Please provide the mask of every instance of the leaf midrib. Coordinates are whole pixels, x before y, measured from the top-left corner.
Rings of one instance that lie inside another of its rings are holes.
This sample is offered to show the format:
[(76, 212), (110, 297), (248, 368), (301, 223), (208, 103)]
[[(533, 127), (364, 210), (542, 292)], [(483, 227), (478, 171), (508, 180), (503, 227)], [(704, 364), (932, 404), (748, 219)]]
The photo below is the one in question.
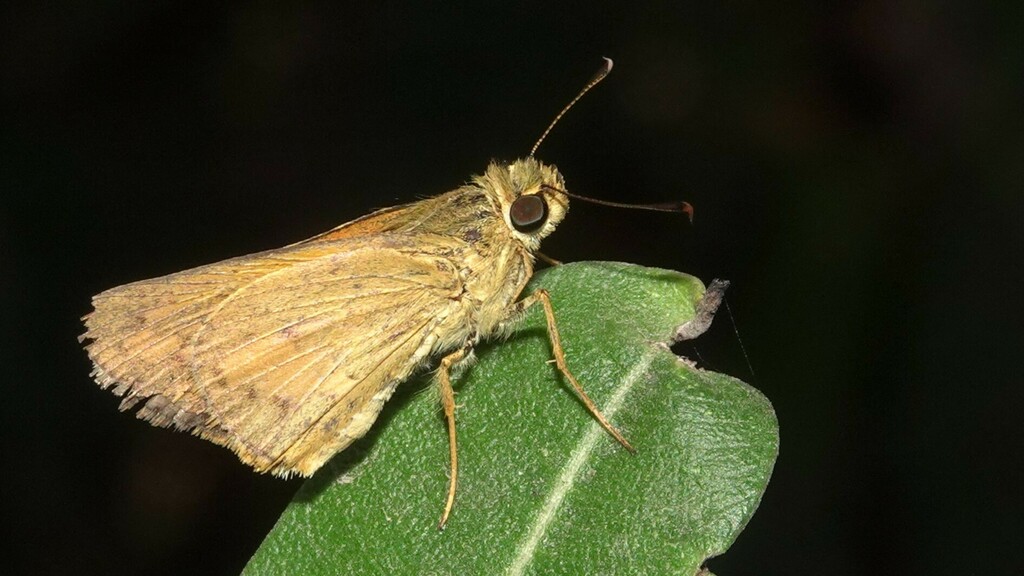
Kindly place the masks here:
[[(521, 576), (534, 559), (539, 545), (562, 505), (566, 496), (575, 484), (586, 464), (592, 457), (599, 439), (607, 433), (595, 419), (572, 451), (565, 465), (560, 472), (547, 499), (530, 525), (526, 536), (517, 547), (518, 553), (506, 572), (507, 576)], [(659, 350), (655, 348), (648, 348), (617, 387), (602, 411), (610, 422), (624, 404), (626, 397), (650, 366)]]

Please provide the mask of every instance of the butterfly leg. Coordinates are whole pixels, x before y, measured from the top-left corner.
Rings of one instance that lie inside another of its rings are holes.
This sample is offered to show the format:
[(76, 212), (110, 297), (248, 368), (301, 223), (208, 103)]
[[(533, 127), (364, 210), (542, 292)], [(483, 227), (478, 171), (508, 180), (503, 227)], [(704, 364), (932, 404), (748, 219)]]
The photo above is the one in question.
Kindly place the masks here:
[(551, 266), (558, 266), (564, 264), (560, 261), (546, 255), (538, 251), (534, 252), (535, 256), (546, 263)]
[(450, 478), (447, 498), (443, 513), (438, 526), (438, 530), (443, 530), (453, 507), (457, 483), (458, 467), (456, 434), (455, 411), (456, 406), (450, 378), (452, 367), (464, 360), (473, 348), (468, 344), (462, 348), (444, 357), (441, 361), (437, 373), (437, 382), (440, 393), (441, 401), (448, 427), (450, 454)]
[(602, 426), (625, 448), (632, 453), (636, 451), (618, 429), (611, 424), (596, 405), (585, 392), (567, 366), (559, 333), (555, 320), (553, 308), (549, 294), (545, 289), (539, 289), (514, 305), (510, 315), (513, 319), (518, 317), (529, 308), (539, 302), (543, 307), (546, 319), (548, 336), (553, 350), (555, 363), (562, 374), (571, 384), (586, 407)]

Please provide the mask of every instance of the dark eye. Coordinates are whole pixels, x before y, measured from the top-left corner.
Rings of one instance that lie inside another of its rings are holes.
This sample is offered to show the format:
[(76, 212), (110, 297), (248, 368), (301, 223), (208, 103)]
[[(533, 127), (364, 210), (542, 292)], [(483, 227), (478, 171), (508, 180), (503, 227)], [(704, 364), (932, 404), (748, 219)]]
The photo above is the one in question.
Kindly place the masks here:
[(509, 215), (512, 223), (516, 230), (523, 232), (530, 232), (540, 227), (546, 220), (548, 208), (546, 203), (542, 197), (538, 195), (529, 195), (517, 198), (511, 205)]

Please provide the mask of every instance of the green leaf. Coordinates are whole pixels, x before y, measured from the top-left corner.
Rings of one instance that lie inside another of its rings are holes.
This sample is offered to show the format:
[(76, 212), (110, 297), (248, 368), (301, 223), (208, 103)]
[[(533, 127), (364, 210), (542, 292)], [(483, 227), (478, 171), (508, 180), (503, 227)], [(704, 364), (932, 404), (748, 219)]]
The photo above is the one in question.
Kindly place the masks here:
[(245, 574), (688, 574), (696, 574), (706, 558), (725, 552), (752, 515), (767, 484), (778, 450), (778, 425), (771, 405), (758, 391), (731, 377), (692, 368), (668, 349), (678, 327), (692, 319), (705, 290), (699, 280), (676, 272), (610, 263), (580, 263), (556, 267), (537, 274), (527, 291), (544, 287), (550, 292), (569, 367), (596, 403), (637, 449), (636, 455), (625, 451), (589, 414), (549, 360), (552, 356), (540, 305), (531, 310), (519, 331), (506, 341), (477, 347), (478, 362), (457, 380), (460, 478), (454, 511), (445, 532), (436, 529), (447, 489), (448, 451), (446, 428), (435, 396), (426, 377), (402, 385), (368, 436), (341, 454), (304, 485), (245, 569)]

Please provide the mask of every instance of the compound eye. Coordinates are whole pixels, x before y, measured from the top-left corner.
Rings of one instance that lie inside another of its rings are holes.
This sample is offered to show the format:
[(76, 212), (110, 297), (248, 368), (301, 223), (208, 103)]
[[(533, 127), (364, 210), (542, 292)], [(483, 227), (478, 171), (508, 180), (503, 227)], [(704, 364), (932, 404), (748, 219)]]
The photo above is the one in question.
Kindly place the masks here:
[(546, 220), (548, 212), (548, 207), (544, 199), (539, 195), (528, 195), (519, 197), (512, 203), (509, 214), (511, 222), (517, 231), (526, 233), (534, 231), (544, 224)]

